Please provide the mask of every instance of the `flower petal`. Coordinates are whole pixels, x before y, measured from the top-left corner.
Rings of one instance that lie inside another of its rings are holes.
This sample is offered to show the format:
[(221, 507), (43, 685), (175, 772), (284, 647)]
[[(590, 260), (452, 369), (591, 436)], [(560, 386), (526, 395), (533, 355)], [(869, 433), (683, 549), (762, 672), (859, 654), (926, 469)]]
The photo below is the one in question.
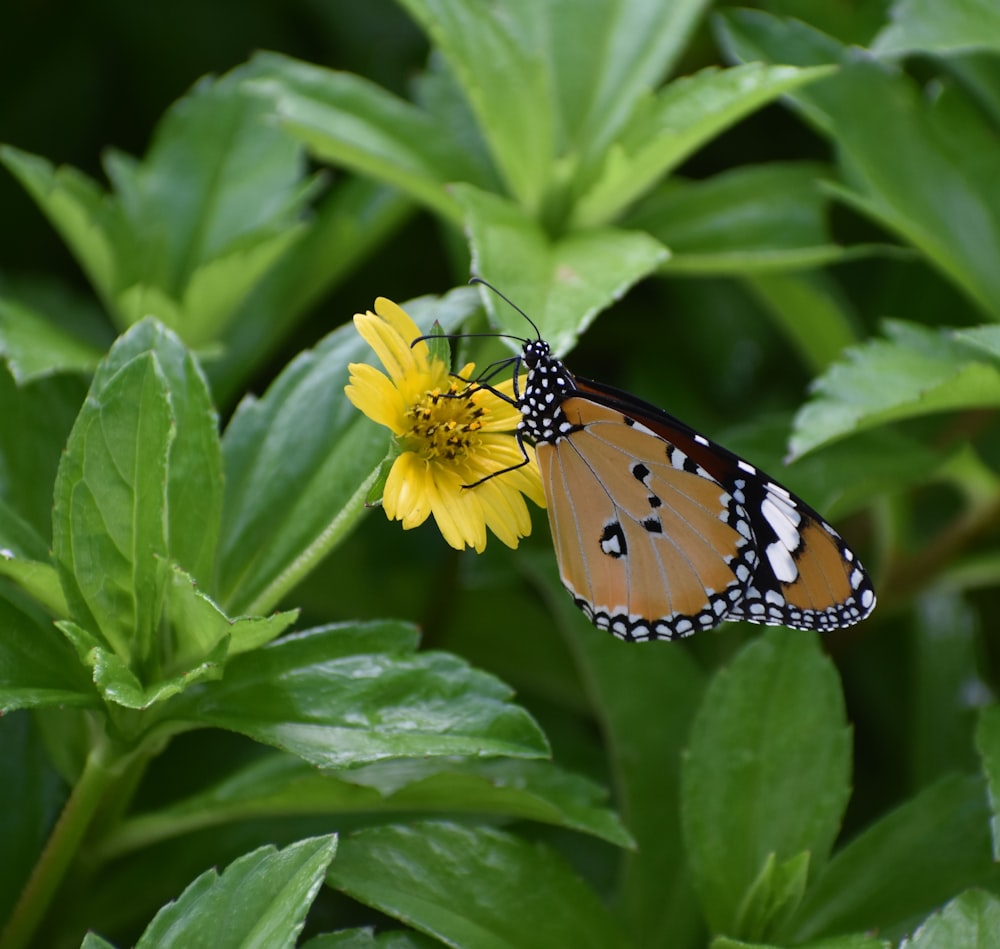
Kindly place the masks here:
[(432, 511), (427, 489), (428, 480), (427, 463), (411, 452), (404, 452), (394, 462), (387, 478), (383, 493), (383, 507), (389, 520), (402, 520), (404, 529), (410, 529), (423, 523)]
[(480, 554), (485, 548), (486, 542), (485, 520), (480, 503), (472, 491), (465, 490), (460, 479), (454, 469), (438, 464), (432, 467), (430, 501), (433, 514), (443, 537), (453, 548), (462, 549), (467, 545), (472, 547)]
[(407, 427), (406, 404), (399, 390), (385, 374), (369, 365), (351, 363), (348, 368), (350, 373), (350, 384), (345, 387), (345, 393), (353, 405), (374, 421), (387, 427), (397, 436), (403, 434)]

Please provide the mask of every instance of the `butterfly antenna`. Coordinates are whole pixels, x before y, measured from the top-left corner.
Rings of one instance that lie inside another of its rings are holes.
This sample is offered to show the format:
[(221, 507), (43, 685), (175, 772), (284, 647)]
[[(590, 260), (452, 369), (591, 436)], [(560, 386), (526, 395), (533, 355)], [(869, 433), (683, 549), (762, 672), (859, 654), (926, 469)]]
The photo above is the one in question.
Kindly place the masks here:
[(542, 337), (538, 327), (528, 314), (494, 286), (484, 279), (478, 276), (474, 276), (469, 280), (470, 284), (481, 284), (490, 290), (504, 301), (525, 319), (536, 333), (536, 338), (540, 341)]

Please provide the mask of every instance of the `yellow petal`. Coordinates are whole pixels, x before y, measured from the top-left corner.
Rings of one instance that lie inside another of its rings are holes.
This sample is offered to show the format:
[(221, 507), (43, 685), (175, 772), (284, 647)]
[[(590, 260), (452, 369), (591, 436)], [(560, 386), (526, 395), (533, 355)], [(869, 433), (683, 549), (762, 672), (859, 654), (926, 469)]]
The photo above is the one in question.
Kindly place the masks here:
[(461, 480), (453, 469), (446, 468), (441, 464), (432, 467), (432, 477), (429, 481), (430, 488), (429, 492), (432, 511), (443, 537), (454, 548), (463, 549), (467, 544), (480, 553), (485, 549), (486, 541), (485, 521), (480, 504), (471, 491), (463, 490)]
[(386, 375), (368, 364), (349, 364), (350, 384), (345, 387), (345, 393), (353, 405), (374, 421), (387, 427), (399, 436), (406, 430), (407, 422), (406, 412), (407, 406), (401, 394)]
[(431, 510), (426, 485), (428, 480), (425, 462), (411, 452), (404, 452), (395, 460), (387, 478), (383, 494), (383, 507), (389, 520), (401, 520), (405, 530), (418, 526), (426, 520)]
[(484, 513), (487, 526), (504, 544), (511, 548), (516, 548), (520, 538), (529, 534), (531, 530), (530, 516), (520, 494), (515, 491), (506, 490), (496, 482), (500, 479), (492, 479), (471, 490), (476, 492)]

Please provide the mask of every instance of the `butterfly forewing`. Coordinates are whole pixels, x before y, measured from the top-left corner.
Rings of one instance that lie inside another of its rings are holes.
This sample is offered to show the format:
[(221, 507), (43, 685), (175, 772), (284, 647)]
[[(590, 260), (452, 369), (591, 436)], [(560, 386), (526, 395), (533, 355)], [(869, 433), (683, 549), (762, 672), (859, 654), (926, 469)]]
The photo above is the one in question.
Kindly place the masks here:
[(526, 343), (523, 358), (530, 371), (520, 404), (524, 419), (520, 432), (535, 443), (561, 577), (576, 603), (596, 625), (626, 639), (675, 638), (733, 619), (810, 629), (828, 629), (854, 624), (869, 614), (876, 603), (872, 586), (859, 562), (834, 529), (812, 509), (764, 473), (661, 410), (610, 387), (574, 378), (540, 340)]
[(674, 638), (716, 625), (743, 588), (735, 572), (748, 539), (725, 520), (732, 500), (722, 486), (696, 465), (685, 467), (681, 455), (647, 429), (627, 423), (620, 412), (583, 399), (568, 398), (561, 408), (576, 431), (562, 443), (537, 447), (562, 579), (577, 603), (597, 625), (627, 639)]

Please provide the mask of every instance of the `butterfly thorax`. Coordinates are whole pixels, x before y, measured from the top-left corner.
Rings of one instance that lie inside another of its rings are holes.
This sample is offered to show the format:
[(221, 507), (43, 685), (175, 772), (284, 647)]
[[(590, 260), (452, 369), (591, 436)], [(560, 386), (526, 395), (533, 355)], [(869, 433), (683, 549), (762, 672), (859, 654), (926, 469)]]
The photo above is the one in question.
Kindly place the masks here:
[(522, 351), (522, 361), (529, 370), (519, 402), (522, 418), (518, 427), (518, 433), (536, 443), (554, 443), (574, 430), (562, 409), (562, 402), (578, 389), (573, 376), (559, 360), (551, 355), (549, 344), (542, 340), (532, 340), (525, 344)]

